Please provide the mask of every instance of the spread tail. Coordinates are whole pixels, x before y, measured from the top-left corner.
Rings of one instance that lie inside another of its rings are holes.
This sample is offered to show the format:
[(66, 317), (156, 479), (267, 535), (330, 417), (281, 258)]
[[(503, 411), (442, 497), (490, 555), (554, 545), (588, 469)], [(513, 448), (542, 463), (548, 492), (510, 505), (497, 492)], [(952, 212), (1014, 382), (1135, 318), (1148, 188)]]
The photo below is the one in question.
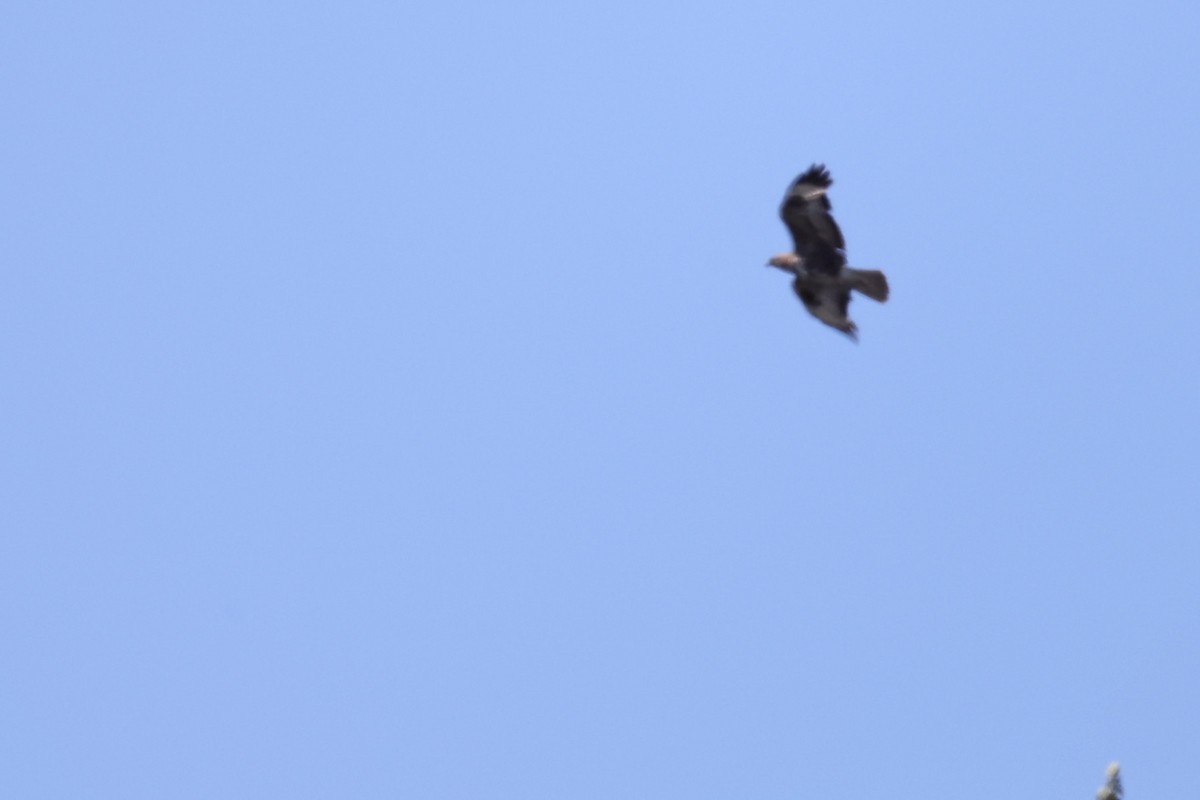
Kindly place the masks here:
[(889, 295), (889, 288), (886, 277), (882, 271), (850, 268), (846, 267), (845, 272), (851, 280), (851, 287), (866, 296), (879, 302), (886, 302)]

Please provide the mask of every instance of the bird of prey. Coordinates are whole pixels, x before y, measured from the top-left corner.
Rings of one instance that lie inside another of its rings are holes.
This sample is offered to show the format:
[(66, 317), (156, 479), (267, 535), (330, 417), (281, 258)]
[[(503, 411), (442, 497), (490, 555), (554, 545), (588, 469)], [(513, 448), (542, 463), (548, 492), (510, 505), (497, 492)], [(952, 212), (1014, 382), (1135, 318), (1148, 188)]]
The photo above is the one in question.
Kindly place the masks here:
[(780, 215), (792, 238), (794, 246), (793, 252), (776, 255), (767, 264), (794, 275), (793, 289), (809, 313), (822, 322), (842, 332), (857, 342), (857, 327), (847, 314), (852, 289), (881, 303), (887, 301), (889, 289), (884, 273), (877, 270), (858, 269), (847, 266), (843, 236), (831, 213), (831, 204), (826, 194), (833, 181), (824, 165), (814, 164), (791, 184), (780, 208)]

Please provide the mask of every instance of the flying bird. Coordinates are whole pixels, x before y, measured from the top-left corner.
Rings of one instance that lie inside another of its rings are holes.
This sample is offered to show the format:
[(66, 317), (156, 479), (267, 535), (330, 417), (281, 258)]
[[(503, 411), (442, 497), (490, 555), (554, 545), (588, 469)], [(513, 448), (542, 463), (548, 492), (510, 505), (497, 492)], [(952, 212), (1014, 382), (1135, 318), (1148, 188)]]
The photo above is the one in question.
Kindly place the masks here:
[(887, 301), (889, 289), (886, 277), (882, 271), (847, 267), (843, 235), (831, 214), (831, 204), (826, 194), (833, 181), (825, 166), (814, 164), (791, 184), (780, 208), (780, 215), (791, 236), (794, 246), (793, 252), (776, 255), (767, 264), (795, 275), (792, 288), (808, 312), (822, 322), (842, 332), (857, 342), (857, 326), (847, 315), (852, 289), (881, 303)]

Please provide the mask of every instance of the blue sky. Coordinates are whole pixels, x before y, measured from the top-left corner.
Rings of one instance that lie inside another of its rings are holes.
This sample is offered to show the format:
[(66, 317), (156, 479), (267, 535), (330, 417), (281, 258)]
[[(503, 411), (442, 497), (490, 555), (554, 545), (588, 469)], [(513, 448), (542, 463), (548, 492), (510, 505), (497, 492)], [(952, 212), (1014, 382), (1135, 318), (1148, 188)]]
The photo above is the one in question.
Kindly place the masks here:
[[(6, 132), (0, 152), (0, 388), (0, 620), (5, 631), (0, 696), (1, 795), (26, 798), (926, 798), (1091, 797), (1109, 760), (1121, 759), (1131, 800), (1188, 797), (1200, 776), (1200, 462), (1196, 211), (1200, 10), (1176, 3), (746, 3), (27, 3), (10, 10), (0, 40)], [(851, 262), (888, 271), (890, 303), (855, 302), (859, 346), (808, 318), (767, 258), (789, 245), (775, 212), (787, 183), (814, 160), (828, 163)]]

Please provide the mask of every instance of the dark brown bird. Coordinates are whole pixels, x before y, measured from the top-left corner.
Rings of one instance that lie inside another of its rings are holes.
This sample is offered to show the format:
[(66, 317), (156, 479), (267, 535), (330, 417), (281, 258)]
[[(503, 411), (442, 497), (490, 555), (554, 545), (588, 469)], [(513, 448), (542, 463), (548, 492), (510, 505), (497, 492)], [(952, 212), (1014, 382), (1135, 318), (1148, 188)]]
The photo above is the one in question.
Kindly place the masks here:
[(886, 277), (882, 271), (847, 267), (843, 235), (831, 214), (831, 204), (826, 193), (833, 182), (825, 166), (814, 164), (791, 184), (780, 208), (780, 214), (793, 239), (793, 252), (776, 255), (767, 263), (794, 275), (793, 289), (809, 313), (822, 322), (842, 332), (857, 342), (857, 325), (847, 316), (852, 289), (881, 303), (887, 301), (889, 289)]

